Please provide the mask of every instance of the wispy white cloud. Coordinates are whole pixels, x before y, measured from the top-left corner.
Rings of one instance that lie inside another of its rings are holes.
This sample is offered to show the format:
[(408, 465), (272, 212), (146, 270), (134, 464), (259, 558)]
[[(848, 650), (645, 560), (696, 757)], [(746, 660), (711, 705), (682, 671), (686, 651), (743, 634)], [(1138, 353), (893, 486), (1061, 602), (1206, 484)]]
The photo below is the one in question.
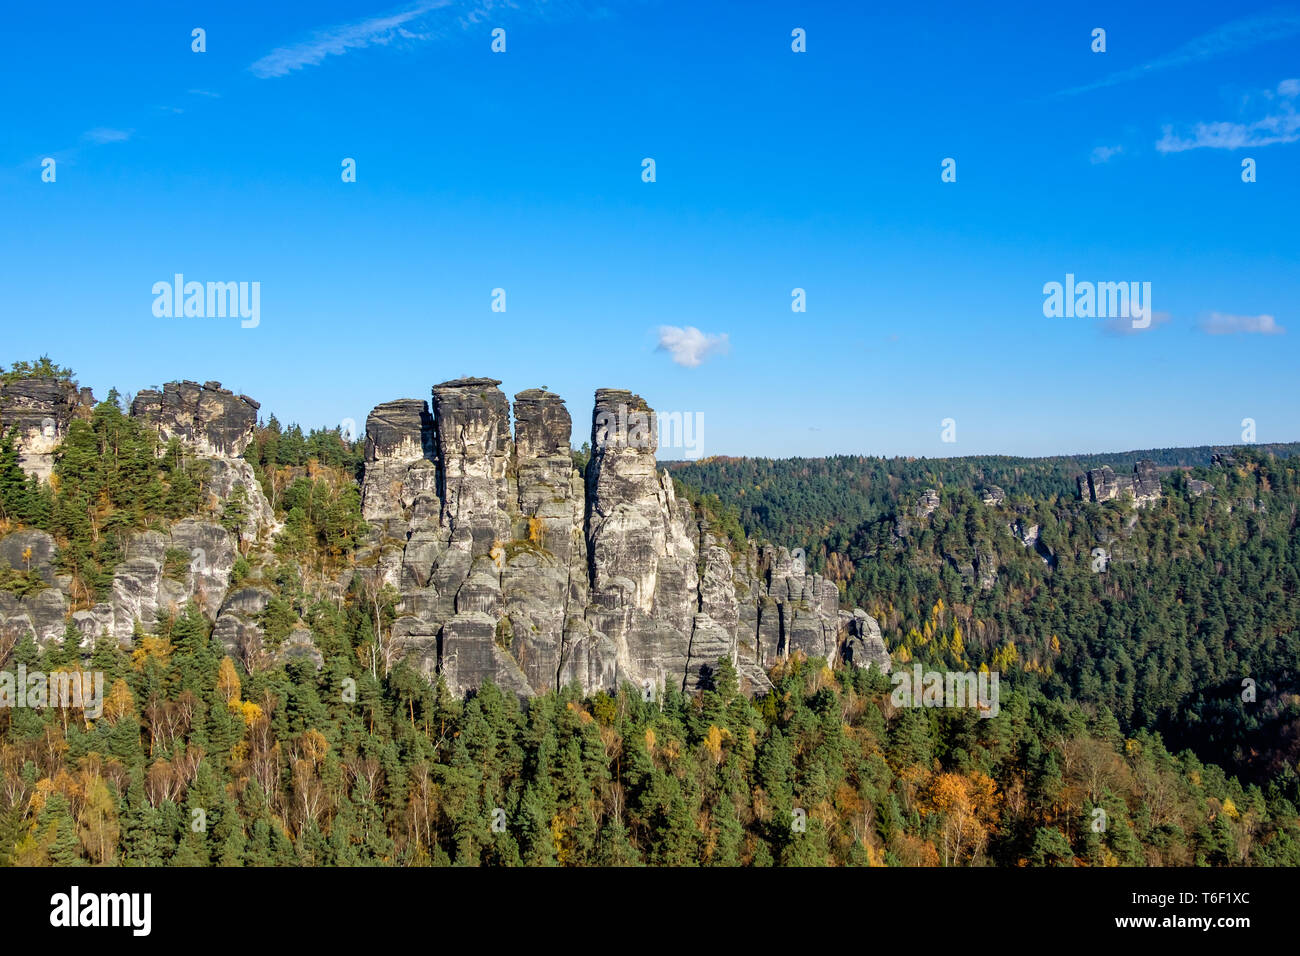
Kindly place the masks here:
[(698, 367), (705, 359), (714, 354), (725, 353), (729, 348), (729, 338), (727, 334), (705, 334), (695, 327), (660, 326), (658, 330), (658, 350), (669, 352), (674, 363), (686, 367)]
[(1141, 65), (1112, 73), (1093, 82), (1059, 91), (1057, 96), (1071, 96), (1127, 82), (1166, 70), (1205, 60), (1212, 59), (1244, 51), (1264, 43), (1300, 35), (1300, 13), (1285, 11), (1250, 17), (1230, 22), (1192, 40), (1171, 52)]
[(1279, 83), (1276, 92), (1270, 90), (1262, 92), (1261, 97), (1269, 101), (1277, 101), (1280, 108), (1252, 122), (1237, 122), (1225, 121), (1195, 124), (1189, 135), (1176, 135), (1173, 125), (1165, 125), (1162, 129), (1163, 134), (1155, 148), (1162, 153), (1180, 152), (1198, 148), (1237, 149), (1247, 147), (1259, 147), (1300, 140), (1300, 116), (1293, 102), (1300, 93), (1300, 79), (1286, 79)]
[(222, 94), (215, 92), (202, 89), (191, 89), (187, 91), (191, 95), (200, 96), (210, 98), (220, 98)]
[(96, 144), (104, 144), (127, 141), (134, 130), (124, 130), (102, 127), (96, 127), (83, 134), (83, 140)]
[(307, 66), (317, 65), (330, 56), (342, 55), (350, 51), (376, 45), (387, 45), (398, 39), (424, 39), (425, 35), (412, 33), (405, 25), (436, 9), (451, 6), (453, 0), (421, 0), (413, 5), (394, 13), (318, 30), (308, 39), (299, 43), (275, 49), (252, 64), (248, 69), (260, 79), (283, 76)]
[(1210, 335), (1246, 334), (1276, 335), (1285, 333), (1285, 328), (1277, 323), (1274, 316), (1266, 314), (1252, 316), (1212, 312), (1201, 324), (1201, 330)]
[(1107, 162), (1114, 156), (1123, 152), (1122, 144), (1114, 146), (1099, 146), (1093, 149), (1090, 158), (1091, 163), (1096, 164), (1102, 164)]

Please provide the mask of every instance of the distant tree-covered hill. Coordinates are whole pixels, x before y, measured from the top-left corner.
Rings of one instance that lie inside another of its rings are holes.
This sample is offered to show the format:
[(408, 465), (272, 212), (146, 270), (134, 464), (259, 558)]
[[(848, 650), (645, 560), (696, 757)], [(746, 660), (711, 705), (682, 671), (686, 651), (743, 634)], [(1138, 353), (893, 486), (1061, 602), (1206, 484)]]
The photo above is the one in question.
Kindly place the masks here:
[[(1289, 445), (1238, 448), (1212, 468), (1209, 447), (1062, 459), (981, 458), (928, 460), (838, 458), (819, 460), (718, 459), (673, 469), (686, 495), (724, 527), (805, 549), (810, 565), (836, 581), (847, 604), (862, 606), (877, 616), (896, 660), (921, 660), (955, 668), (989, 666), (1062, 702), (1109, 709), (1128, 734), (1143, 728), (1257, 780), (1294, 779), (1300, 751), (1300, 539), (1300, 463)], [(1140, 510), (1127, 500), (1081, 502), (1074, 479), (1084, 469), (1106, 464), (1126, 473), (1140, 455), (1166, 466), (1162, 497)], [(938, 490), (938, 498), (922, 508), (918, 497), (925, 487)], [(986, 494), (993, 484), (1005, 491), (1005, 499)]]
[[(1130, 472), (1136, 460), (1151, 460), (1162, 471), (1209, 466), (1215, 451), (1231, 451), (1227, 446), (1201, 446), (1038, 458), (983, 456), (948, 458), (879, 458), (860, 456), (776, 459), (716, 456), (696, 462), (667, 461), (663, 463), (680, 483), (700, 493), (717, 495), (733, 512), (746, 534), (756, 535), (787, 546), (810, 548), (833, 528), (855, 527), (861, 522), (890, 511), (897, 499), (915, 496), (928, 487), (977, 489), (996, 484), (1009, 496), (1043, 499), (1076, 497), (1076, 477), (1089, 469), (1109, 466), (1118, 472)], [(1300, 442), (1247, 446), (1261, 453), (1289, 457), (1300, 453)]]

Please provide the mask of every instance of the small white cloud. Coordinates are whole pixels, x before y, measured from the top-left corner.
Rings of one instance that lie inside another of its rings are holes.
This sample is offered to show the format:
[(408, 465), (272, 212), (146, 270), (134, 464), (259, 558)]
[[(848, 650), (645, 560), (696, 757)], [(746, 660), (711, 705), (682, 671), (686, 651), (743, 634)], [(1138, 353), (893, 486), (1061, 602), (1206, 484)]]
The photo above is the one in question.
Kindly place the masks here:
[(1255, 334), (1268, 335), (1285, 334), (1285, 328), (1277, 323), (1274, 316), (1266, 314), (1251, 316), (1212, 312), (1201, 324), (1202, 331), (1212, 335), (1241, 334)]
[(1277, 88), (1277, 93), (1284, 98), (1294, 98), (1300, 95), (1300, 79), (1294, 78), (1290, 78), (1280, 82)]
[(1123, 148), (1120, 144), (1116, 146), (1099, 146), (1093, 149), (1089, 160), (1094, 164), (1100, 164), (1108, 162), (1110, 158), (1123, 152)]
[(97, 144), (103, 144), (127, 141), (133, 131), (99, 127), (87, 131), (83, 136), (84, 140)]
[(729, 338), (727, 334), (707, 334), (694, 327), (660, 326), (658, 330), (658, 350), (670, 352), (673, 362), (685, 367), (697, 367), (711, 355), (726, 352), (729, 348)]
[(191, 89), (187, 92), (191, 95), (200, 96), (210, 98), (220, 98), (221, 94), (216, 92), (200, 89)]

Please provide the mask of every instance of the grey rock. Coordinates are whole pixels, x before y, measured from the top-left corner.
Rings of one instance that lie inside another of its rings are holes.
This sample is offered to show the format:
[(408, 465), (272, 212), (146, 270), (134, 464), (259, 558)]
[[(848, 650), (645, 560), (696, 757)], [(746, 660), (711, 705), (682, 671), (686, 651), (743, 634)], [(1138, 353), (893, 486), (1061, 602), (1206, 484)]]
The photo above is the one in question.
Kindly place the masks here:
[(925, 490), (919, 498), (914, 513), (917, 518), (929, 516), (940, 505), (940, 497), (935, 489), (931, 488)]
[(891, 658), (884, 641), (879, 623), (872, 617), (859, 609), (849, 612), (840, 613), (848, 616), (842, 620), (845, 643), (844, 657), (846, 662), (861, 668), (873, 666), (884, 673), (889, 673), (892, 664)]
[(0, 539), (0, 563), (20, 572), (35, 571), (48, 585), (57, 586), (56, 577), (53, 565), (56, 549), (54, 538), (46, 532), (35, 530), (22, 530), (13, 532)]
[(1162, 495), (1161, 484), (1153, 463), (1147, 459), (1136, 463), (1132, 475), (1118, 475), (1108, 466), (1088, 471), (1077, 479), (1080, 496), (1083, 500), (1099, 503), (1124, 498), (1132, 499), (1135, 507), (1143, 508), (1159, 500)]
[(202, 456), (221, 457), (239, 457), (253, 438), (259, 404), (247, 396), (234, 394), (216, 382), (208, 382), (202, 385), (189, 381), (166, 383), (161, 391), (146, 389), (138, 392), (132, 404), (131, 415), (151, 425), (163, 443), (177, 437)]
[(90, 389), (78, 389), (75, 383), (34, 376), (30, 376), (0, 383), (0, 433), (15, 429), (15, 447), (19, 456), (19, 465), (28, 473), (44, 481), (49, 479), (53, 469), (54, 454), (66, 436), (68, 428), (74, 418), (87, 417), (94, 402)]
[(657, 421), (646, 401), (626, 390), (600, 389), (592, 411), (591, 458), (583, 474), (573, 466), (571, 417), (559, 395), (532, 388), (515, 395), (513, 435), (508, 405), (494, 378), (464, 378), (434, 386), (431, 419), (420, 402), (406, 399), (378, 406), (368, 420), (363, 506), (373, 528), (365, 566), (401, 592), (390, 640), (397, 656), (428, 678), (441, 674), (454, 694), (468, 693), (487, 679), (524, 696), (576, 682), (584, 691), (615, 690), (625, 681), (653, 693), (667, 686), (694, 689), (707, 685), (719, 660), (730, 660), (747, 692), (761, 692), (771, 686), (764, 670), (793, 651), (837, 661), (847, 646), (835, 584), (806, 570), (801, 555), (784, 549), (752, 548), (735, 560), (707, 529), (700, 528), (656, 461)]
[(434, 462), (436, 448), (434, 423), (425, 400), (400, 399), (379, 405), (369, 415), (366, 423), (364, 479), (362, 485), (362, 516), (368, 521), (385, 518), (413, 518), (418, 502), (421, 506), (420, 521), (436, 516), (439, 509), (436, 468)]

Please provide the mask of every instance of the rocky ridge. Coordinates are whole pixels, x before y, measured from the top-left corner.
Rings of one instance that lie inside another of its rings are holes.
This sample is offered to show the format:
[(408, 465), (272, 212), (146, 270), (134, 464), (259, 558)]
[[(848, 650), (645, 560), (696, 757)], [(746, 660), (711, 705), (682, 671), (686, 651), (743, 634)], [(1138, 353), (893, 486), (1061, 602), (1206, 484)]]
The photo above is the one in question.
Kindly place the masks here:
[[(362, 511), (371, 531), (354, 572), (375, 588), (388, 585), (397, 593), (396, 618), (381, 640), (387, 665), (404, 659), (430, 680), (439, 674), (458, 696), (489, 680), (524, 697), (575, 682), (587, 691), (614, 690), (626, 680), (650, 694), (670, 685), (689, 691), (707, 685), (719, 659), (729, 659), (750, 691), (769, 687), (765, 670), (793, 652), (888, 670), (889, 656), (877, 623), (862, 610), (840, 610), (835, 583), (805, 570), (800, 553), (754, 544), (735, 556), (676, 494), (670, 475), (656, 465), (656, 413), (638, 396), (617, 388), (597, 391), (591, 426), (591, 458), (584, 471), (574, 466), (571, 417), (561, 397), (542, 388), (522, 391), (510, 403), (494, 378), (461, 378), (432, 387), (432, 401), (401, 399), (377, 405), (366, 421)], [(273, 593), (257, 582), (230, 586), (239, 543), (218, 522), (189, 517), (167, 530), (132, 534), (106, 601), (70, 614), (69, 578), (56, 574), (54, 540), (41, 532), (17, 532), (0, 540), (0, 562), (25, 560), (48, 586), (23, 598), (0, 591), (0, 626), (32, 632), (40, 642), (62, 640), (70, 622), (86, 648), (102, 633), (129, 645), (138, 624), (147, 630), (192, 599), (214, 624), (214, 635), (246, 664), (304, 656), (322, 665), (309, 631), (299, 628), (268, 656), (260, 620)], [(249, 514), (242, 538), (265, 546), (279, 529), (250, 467), (242, 458), (256, 427), (258, 403), (212, 383), (182, 381), (138, 393), (130, 411), (166, 441), (174, 438), (209, 465), (208, 488), (221, 503), (244, 486)], [(94, 400), (86, 393), (38, 393), (27, 415), (42, 420), (73, 395), (87, 407)]]
[[(131, 533), (105, 599), (88, 608), (70, 611), (77, 603), (70, 576), (55, 572), (56, 541), (44, 531), (16, 531), (0, 539), (0, 562), (15, 569), (36, 572), (45, 586), (21, 597), (0, 590), (0, 630), (32, 634), (38, 642), (60, 641), (73, 632), (87, 649), (103, 633), (129, 646), (138, 624), (148, 631), (165, 615), (177, 612), (192, 600), (221, 631), (222, 611), (238, 549), (235, 537), (218, 522), (192, 517), (174, 523), (165, 531), (150, 530)], [(163, 442), (175, 437), (209, 469), (205, 485), (218, 510), (242, 487), (246, 497), (245, 539), (267, 541), (278, 529), (272, 507), (263, 494), (250, 464), (239, 456), (252, 438), (258, 404), (245, 396), (236, 396), (216, 383), (173, 382), (161, 389), (140, 391), (132, 404), (131, 414), (156, 429)], [(85, 414), (94, 403), (92, 391), (49, 379), (28, 378), (4, 385), (3, 424), (17, 424), (22, 437), (29, 423), (43, 422), (49, 440), (35, 445), (25, 436), (21, 464), (32, 475), (47, 481), (57, 449), (73, 416)]]
[(836, 586), (819, 575), (809, 575), (788, 550), (755, 547), (736, 560), (676, 496), (671, 478), (656, 466), (656, 416), (643, 399), (627, 391), (601, 388), (596, 395), (591, 428), (591, 457), (584, 474), (573, 465), (570, 416), (560, 396), (536, 388), (516, 394), (510, 431), (510, 404), (494, 379), (465, 378), (434, 386), (431, 412), (422, 400), (406, 399), (379, 405), (367, 420), (363, 510), (373, 529), (368, 557), (359, 561), (401, 594), (391, 636), (395, 656), (407, 659), (429, 677), (441, 673), (454, 693), (465, 693), (487, 678), (524, 696), (576, 681), (586, 690), (613, 689), (626, 680), (649, 691), (671, 685), (690, 690), (706, 684), (718, 660), (726, 657), (753, 689), (768, 685), (764, 669), (792, 652), (888, 668), (888, 655), (876, 624), (862, 611), (840, 611)]

